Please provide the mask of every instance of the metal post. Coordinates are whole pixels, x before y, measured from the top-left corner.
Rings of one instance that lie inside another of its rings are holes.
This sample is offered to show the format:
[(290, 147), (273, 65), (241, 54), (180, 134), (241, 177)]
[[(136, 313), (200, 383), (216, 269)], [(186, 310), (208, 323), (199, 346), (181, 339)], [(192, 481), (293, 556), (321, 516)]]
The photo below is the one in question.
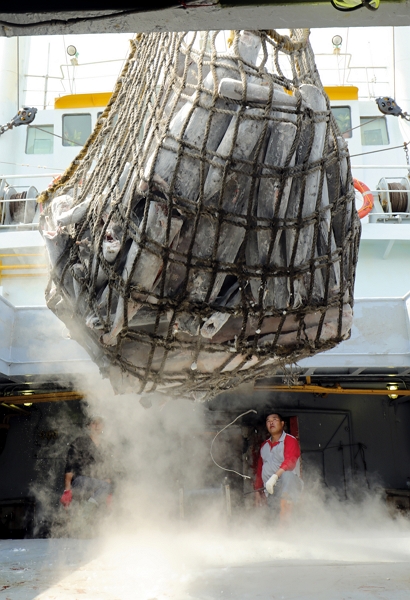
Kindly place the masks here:
[(229, 519), (230, 517), (231, 519), (232, 513), (231, 497), (230, 492), (230, 486), (228, 483), (224, 483), (225, 501), (226, 509), (226, 513)]
[(47, 107), (47, 100), (48, 86), (49, 72), (50, 52), (50, 42), (48, 45), (47, 70), (46, 68), (45, 82), (44, 93), (43, 107), (44, 111)]
[(185, 516), (184, 511), (184, 490), (183, 488), (179, 488), (179, 516), (181, 520), (184, 520)]
[(16, 39), (17, 68), (17, 108), (16, 106), (17, 112), (20, 110), (20, 54), (19, 49), (20, 51), (19, 42), (19, 36), (17, 36)]
[(345, 469), (344, 452), (344, 448), (342, 442), (341, 440), (338, 449), (341, 453), (342, 461), (342, 470), (343, 474), (344, 488), (345, 498), (348, 499), (347, 492), (346, 472)]

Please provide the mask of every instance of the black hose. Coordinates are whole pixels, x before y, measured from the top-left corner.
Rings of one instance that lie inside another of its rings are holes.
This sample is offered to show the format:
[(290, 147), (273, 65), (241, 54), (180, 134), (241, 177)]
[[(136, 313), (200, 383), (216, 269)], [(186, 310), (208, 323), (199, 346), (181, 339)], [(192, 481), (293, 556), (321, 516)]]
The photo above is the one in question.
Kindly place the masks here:
[(334, 8), (339, 11), (344, 12), (351, 12), (360, 9), (364, 7), (372, 11), (376, 11), (378, 7), (375, 7), (371, 5), (371, 0), (362, 0), (362, 3), (355, 6), (342, 8), (341, 6), (338, 6), (334, 0), (330, 0), (331, 3)]
[(337, 5), (335, 1), (334, 0), (330, 0), (331, 3), (334, 8), (339, 11), (344, 12), (351, 12), (359, 9), (363, 7), (363, 4), (355, 5), (357, 6), (343, 8)]

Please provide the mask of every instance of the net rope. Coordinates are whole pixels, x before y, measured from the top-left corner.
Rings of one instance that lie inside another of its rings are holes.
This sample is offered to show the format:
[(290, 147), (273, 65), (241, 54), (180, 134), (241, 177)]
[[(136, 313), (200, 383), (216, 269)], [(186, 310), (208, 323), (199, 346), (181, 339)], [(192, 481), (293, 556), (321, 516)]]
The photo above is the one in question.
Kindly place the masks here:
[(203, 400), (245, 381), (268, 375), (276, 368), (331, 348), (349, 336), (352, 321), (353, 289), (360, 231), (347, 146), (336, 124), (318, 74), (307, 30), (291, 30), (288, 37), (271, 30), (265, 32), (233, 31), (149, 33), (132, 40), (131, 51), (109, 103), (89, 140), (62, 177), (40, 197), (44, 207), (41, 228), (50, 256), (50, 277), (46, 292), (47, 305), (63, 321), (73, 337), (83, 345), (117, 392), (146, 393), (156, 391)]

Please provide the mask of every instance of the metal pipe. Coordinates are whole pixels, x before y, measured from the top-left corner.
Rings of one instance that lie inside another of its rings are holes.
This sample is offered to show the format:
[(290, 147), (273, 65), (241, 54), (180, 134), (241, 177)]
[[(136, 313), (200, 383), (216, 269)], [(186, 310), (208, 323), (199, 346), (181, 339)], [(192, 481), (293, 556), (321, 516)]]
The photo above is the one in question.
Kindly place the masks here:
[(20, 405), (26, 403), (56, 402), (61, 401), (81, 400), (85, 397), (81, 393), (70, 391), (65, 392), (58, 392), (42, 394), (23, 394), (15, 396), (9, 396), (1, 397), (2, 404), (9, 405)]
[(33, 264), (13, 265), (4, 265), (0, 264), (0, 270), (31, 269), (43, 269), (48, 267), (48, 265), (46, 264)]
[(43, 110), (46, 110), (47, 106), (47, 99), (48, 83), (49, 73), (50, 53), (50, 44), (49, 42), (48, 47), (47, 66), (46, 70), (46, 74), (44, 78), (45, 79), (44, 88)]
[(17, 411), (21, 412), (25, 414), (28, 414), (28, 411), (25, 410), (20, 408), (20, 407), (14, 405), (14, 403), (7, 404), (3, 402), (2, 401), (1, 405), (7, 407), (7, 408), (11, 408)]
[(0, 230), (3, 229), (8, 230), (29, 231), (35, 231), (39, 229), (39, 227), (38, 223), (32, 223), (30, 224), (16, 224), (0, 225)]
[[(380, 170), (382, 168), (381, 165), (351, 165), (352, 170), (353, 169), (376, 169)], [(409, 165), (405, 164), (401, 165), (383, 165), (383, 169), (402, 169), (409, 170)]]
[(16, 39), (16, 47), (17, 77), (17, 82), (16, 80), (17, 86), (17, 113), (19, 112), (20, 108), (20, 53), (19, 36), (17, 36)]
[[(0, 179), (19, 179), (30, 178), (28, 179), (37, 178), (44, 178), (55, 177), (60, 175), (61, 177), (61, 171), (58, 173), (34, 174), (19, 174), (21, 175), (11, 174), (6, 175), (4, 174), (0, 174)], [(28, 168), (31, 165), (27, 165)], [(31, 168), (35, 168), (37, 167), (33, 167)]]
[(225, 499), (226, 513), (228, 518), (232, 518), (232, 507), (230, 489), (230, 485), (227, 483), (224, 484)]
[(16, 253), (6, 254), (2, 253), (4, 254), (0, 254), (0, 258), (9, 257), (13, 257), (13, 258), (17, 257), (30, 256), (44, 256), (44, 253)]
[(16, 273), (18, 274), (11, 273), (7, 273), (5, 274), (1, 274), (1, 278), (4, 279), (4, 278), (21, 277), (38, 277), (43, 275), (47, 275), (47, 273)]
[(303, 384), (301, 385), (292, 386), (280, 385), (255, 385), (254, 387), (255, 391), (263, 390), (287, 392), (295, 392), (319, 394), (330, 395), (328, 394), (349, 395), (380, 395), (387, 396), (393, 393), (398, 396), (410, 396), (410, 390), (399, 389), (395, 390), (367, 388), (343, 388), (339, 385), (332, 387), (328, 387), (311, 384)]
[[(2, 198), (4, 199), (0, 199), (0, 203), (3, 204), (8, 204), (14, 202), (19, 202), (34, 201), (37, 199), (35, 198), (10, 198), (6, 199)], [(17, 187), (22, 187), (26, 188), (26, 186), (14, 186)]]

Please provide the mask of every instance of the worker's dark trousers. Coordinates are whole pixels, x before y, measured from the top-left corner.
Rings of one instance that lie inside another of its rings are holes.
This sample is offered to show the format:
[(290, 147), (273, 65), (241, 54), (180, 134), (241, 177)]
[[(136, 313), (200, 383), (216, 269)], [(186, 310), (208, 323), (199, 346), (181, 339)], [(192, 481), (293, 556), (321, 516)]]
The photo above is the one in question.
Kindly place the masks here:
[(72, 483), (72, 489), (73, 499), (78, 500), (88, 500), (91, 496), (99, 503), (105, 501), (107, 497), (111, 492), (112, 488), (111, 484), (103, 480), (84, 476), (77, 476)]
[(273, 495), (268, 494), (267, 501), (269, 507), (276, 508), (279, 501), (283, 498), (296, 503), (299, 499), (303, 487), (303, 483), (299, 477), (294, 473), (290, 471), (285, 471), (279, 479), (275, 486)]

